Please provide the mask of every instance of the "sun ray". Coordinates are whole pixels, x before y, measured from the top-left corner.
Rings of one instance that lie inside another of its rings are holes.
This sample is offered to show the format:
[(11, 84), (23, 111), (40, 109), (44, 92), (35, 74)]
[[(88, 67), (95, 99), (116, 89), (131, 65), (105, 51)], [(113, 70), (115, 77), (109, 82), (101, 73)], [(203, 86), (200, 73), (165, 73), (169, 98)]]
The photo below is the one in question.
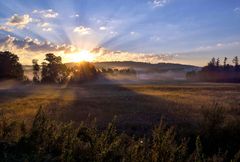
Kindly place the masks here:
[(94, 59), (94, 55), (87, 50), (81, 50), (79, 53), (67, 54), (66, 59), (66, 61), (71, 62), (80, 62), (84, 61), (93, 62), (95, 58)]

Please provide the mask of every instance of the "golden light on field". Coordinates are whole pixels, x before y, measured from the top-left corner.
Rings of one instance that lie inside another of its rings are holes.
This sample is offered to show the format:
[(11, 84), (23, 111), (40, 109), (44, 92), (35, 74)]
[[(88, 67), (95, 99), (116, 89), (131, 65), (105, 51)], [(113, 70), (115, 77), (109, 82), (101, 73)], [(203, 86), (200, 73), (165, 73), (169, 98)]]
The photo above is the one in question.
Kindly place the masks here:
[(80, 62), (85, 61), (92, 62), (94, 59), (94, 55), (87, 50), (83, 50), (79, 53), (69, 54), (68, 56), (68, 60), (71, 62)]

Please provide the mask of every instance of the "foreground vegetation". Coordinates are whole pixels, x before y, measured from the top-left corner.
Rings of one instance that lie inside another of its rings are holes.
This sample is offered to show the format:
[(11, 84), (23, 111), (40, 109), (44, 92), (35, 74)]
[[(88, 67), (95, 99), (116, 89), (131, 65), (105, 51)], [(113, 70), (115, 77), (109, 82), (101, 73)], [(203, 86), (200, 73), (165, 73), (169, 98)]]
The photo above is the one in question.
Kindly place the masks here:
[[(114, 121), (108, 125), (105, 129), (99, 129), (96, 125), (96, 121), (81, 124), (77, 126), (73, 123), (63, 123), (51, 120), (43, 110), (39, 109), (30, 128), (27, 128), (24, 122), (20, 122), (8, 121), (1, 113), (0, 124), (0, 157), (1, 161), (9, 161), (13, 162), (22, 161), (62, 161), (66, 162), (75, 161), (134, 161), (138, 162), (151, 161), (155, 162), (162, 161), (170, 161), (174, 162), (179, 161), (194, 161), (198, 162), (211, 161), (232, 161), (236, 162), (240, 160), (240, 153), (235, 148), (240, 142), (239, 122), (237, 126), (233, 124), (226, 126), (221, 125), (224, 121), (222, 111), (218, 106), (213, 109), (204, 116), (205, 121), (203, 126), (204, 130), (202, 133), (193, 137), (181, 137), (173, 127), (168, 127), (162, 119), (160, 124), (154, 128), (151, 135), (139, 138), (122, 133), (117, 131)], [(229, 150), (224, 150), (221, 148), (226, 148), (230, 146)], [(234, 143), (229, 143), (231, 141)]]
[[(0, 145), (1, 155), (0, 159), (7, 161), (128, 161), (239, 161), (240, 135), (239, 86), (236, 84), (175, 84), (171, 85), (167, 84), (163, 85), (120, 85), (86, 85), (62, 88), (50, 86), (42, 87), (38, 85), (32, 89), (28, 88), (1, 90), (0, 107), (2, 113), (0, 125)], [(38, 111), (36, 117), (32, 119), (30, 116), (34, 116), (40, 105), (42, 105), (42, 110)], [(113, 119), (114, 115), (118, 117), (107, 127), (107, 123)], [(212, 104), (213, 100), (219, 103)]]

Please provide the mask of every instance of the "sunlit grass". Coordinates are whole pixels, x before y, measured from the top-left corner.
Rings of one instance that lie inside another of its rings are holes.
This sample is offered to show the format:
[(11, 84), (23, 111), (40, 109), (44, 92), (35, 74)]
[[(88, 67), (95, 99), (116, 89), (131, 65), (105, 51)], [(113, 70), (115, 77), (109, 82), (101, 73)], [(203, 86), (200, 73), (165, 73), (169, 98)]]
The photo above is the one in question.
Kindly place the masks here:
[(9, 118), (11, 118), (28, 119), (32, 117), (36, 112), (39, 107), (43, 107), (44, 108), (49, 106), (56, 105), (59, 107), (57, 108), (65, 107), (72, 103), (75, 99), (75, 95), (73, 89), (64, 89), (48, 86), (42, 86), (40, 87), (35, 89), (28, 92), (16, 92), (19, 93), (19, 97), (17, 96), (11, 96), (11, 93), (7, 94), (9, 95), (6, 101), (1, 101), (0, 106), (0, 110), (2, 110), (8, 112), (10, 112), (6, 114)]
[[(217, 102), (226, 109), (231, 110), (231, 109), (236, 110), (234, 106), (239, 100), (239, 86), (233, 85), (228, 86), (214, 87), (195, 85), (183, 85), (179, 86), (175, 85), (121, 85), (121, 87), (112, 85), (104, 85), (98, 86), (94, 85), (92, 86), (66, 86), (62, 87), (54, 86), (37, 86), (31, 90), (23, 89), (19, 91), (7, 91), (1, 94), (0, 105), (0, 109), (6, 112), (9, 118), (30, 119), (32, 118), (39, 107), (47, 108), (51, 108), (58, 113), (60, 120), (67, 120), (80, 121), (86, 118), (90, 114), (101, 121), (108, 121), (112, 119), (114, 115), (118, 115), (123, 123), (131, 122), (150, 123), (159, 119), (164, 114), (171, 114), (175, 118), (188, 118), (189, 120), (199, 116), (202, 107), (208, 107), (212, 104)], [(135, 117), (135, 121), (129, 120)]]

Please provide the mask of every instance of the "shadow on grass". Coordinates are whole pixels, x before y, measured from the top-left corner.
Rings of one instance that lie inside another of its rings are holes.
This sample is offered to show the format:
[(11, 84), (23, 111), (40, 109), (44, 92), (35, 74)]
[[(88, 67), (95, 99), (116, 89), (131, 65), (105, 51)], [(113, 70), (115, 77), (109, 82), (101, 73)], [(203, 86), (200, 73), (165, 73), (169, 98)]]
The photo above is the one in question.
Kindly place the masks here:
[(122, 86), (119, 84), (111, 83), (110, 84), (108, 80), (108, 84), (100, 84), (94, 83), (78, 85), (69, 85), (64, 89), (61, 92), (58, 99), (59, 101), (64, 98), (65, 90), (69, 90), (73, 91), (74, 96), (74, 100), (70, 103), (64, 106), (57, 103), (53, 103), (49, 108), (52, 117), (58, 120), (66, 122), (71, 121), (78, 123), (92, 119), (96, 118), (98, 126), (103, 128), (116, 116), (118, 121), (116, 122), (118, 129), (126, 132), (130, 134), (137, 134), (141, 135), (148, 134), (154, 125), (160, 122), (161, 118), (164, 118), (166, 122), (172, 125), (179, 124), (188, 125), (190, 119), (187, 113), (189, 112), (190, 106), (188, 109), (187, 105), (177, 104), (174, 102), (166, 100), (162, 98), (138, 93), (128, 88)]

